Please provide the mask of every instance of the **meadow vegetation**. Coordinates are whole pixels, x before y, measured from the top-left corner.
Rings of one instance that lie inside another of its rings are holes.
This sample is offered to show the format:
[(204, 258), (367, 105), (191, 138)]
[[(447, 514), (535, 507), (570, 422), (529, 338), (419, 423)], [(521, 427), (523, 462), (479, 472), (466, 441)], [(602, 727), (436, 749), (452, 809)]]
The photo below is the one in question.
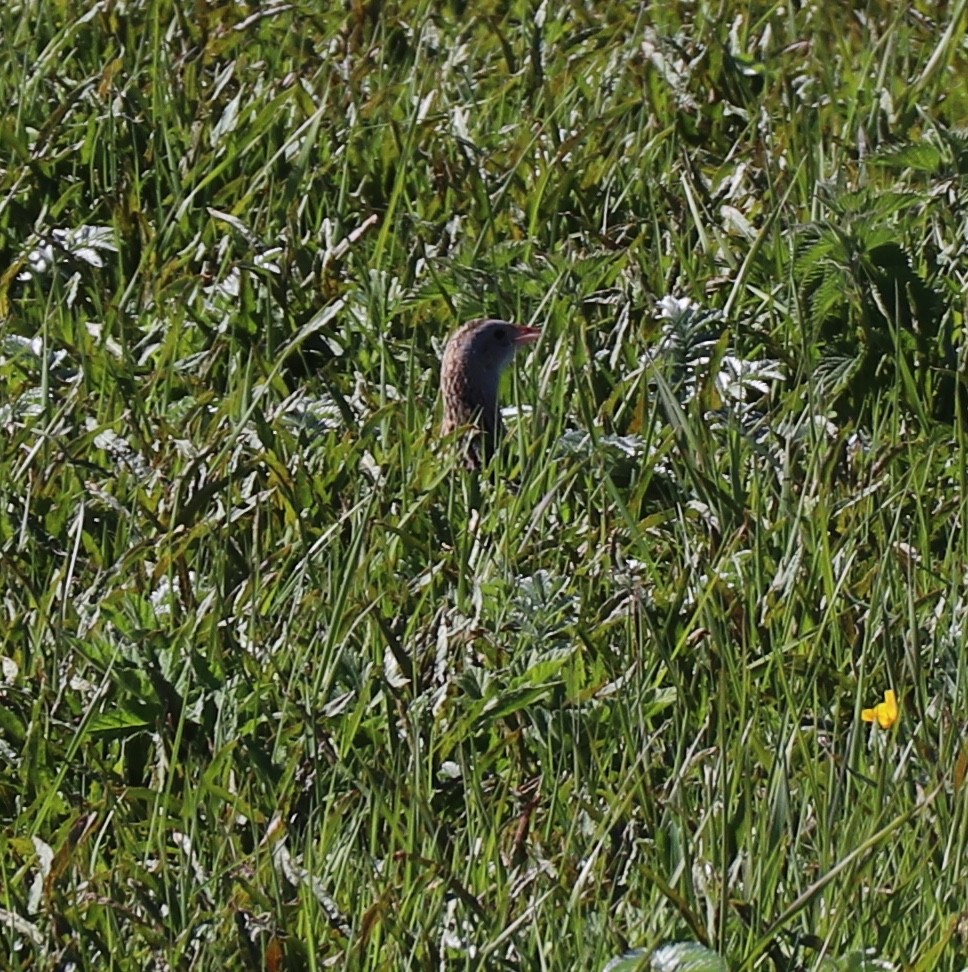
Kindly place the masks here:
[[(968, 456), (964, 332), (968, 242), (968, 1), (897, 3), (521, 0), (293, 3), (23, 0), (0, 8), (0, 513), (0, 966), (13, 970), (434, 969), (962, 969), (967, 962)], [(544, 337), (512, 370), (505, 455), (475, 479), (435, 435), (438, 352), (457, 323), (482, 313), (542, 326)]]

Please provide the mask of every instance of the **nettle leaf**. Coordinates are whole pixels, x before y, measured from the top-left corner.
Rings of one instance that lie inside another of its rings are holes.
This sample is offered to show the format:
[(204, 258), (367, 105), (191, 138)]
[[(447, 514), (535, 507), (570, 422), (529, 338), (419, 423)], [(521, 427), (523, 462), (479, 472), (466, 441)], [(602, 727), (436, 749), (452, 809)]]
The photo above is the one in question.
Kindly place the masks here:
[(911, 169), (923, 172), (933, 173), (939, 170), (944, 160), (944, 156), (938, 147), (926, 141), (889, 148), (874, 156), (868, 161), (872, 164), (896, 170)]
[[(923, 196), (916, 193), (904, 191), (887, 191), (876, 194), (873, 218), (883, 220), (914, 207), (922, 206), (924, 202)], [(893, 226), (887, 228), (893, 237), (897, 237), (897, 228)]]
[(825, 354), (817, 364), (814, 374), (818, 387), (822, 392), (824, 396), (834, 396), (849, 384), (861, 361), (860, 357), (831, 354)]
[(659, 304), (663, 319), (661, 344), (651, 353), (653, 361), (664, 366), (672, 385), (683, 392), (685, 401), (692, 398), (703, 380), (714, 372), (713, 366), (724, 353), (726, 344), (723, 320), (719, 311), (701, 307), (687, 300), (679, 301), (669, 298)]
[(836, 270), (826, 274), (810, 296), (811, 317), (814, 324), (821, 324), (829, 318), (837, 309), (843, 305), (845, 299), (846, 279), (844, 274)]
[[(903, 252), (896, 242), (897, 232), (896, 228), (885, 225), (874, 229), (865, 237), (863, 241), (865, 249), (869, 255), (874, 256), (873, 251), (885, 246), (890, 245), (900, 252)], [(905, 263), (907, 259), (905, 255)]]
[(823, 273), (826, 265), (831, 261), (844, 258), (842, 243), (834, 233), (824, 231), (811, 243), (806, 246), (796, 257), (794, 263), (794, 273), (800, 280), (801, 285), (808, 285), (819, 275)]
[(826, 957), (820, 967), (823, 972), (876, 972), (889, 972), (894, 966), (882, 960), (858, 951), (853, 951), (839, 957)]
[(573, 656), (575, 652), (575, 646), (558, 648), (535, 655), (528, 660), (526, 671), (512, 681), (512, 688), (520, 688), (528, 686), (538, 686), (547, 687), (545, 683), (549, 683), (556, 678), (561, 670)]
[(551, 692), (561, 682), (552, 682), (544, 685), (526, 686), (501, 691), (483, 707), (475, 721), (475, 728), (479, 728), (515, 713), (528, 708), (547, 698)]
[(956, 170), (959, 175), (965, 175), (968, 171), (968, 132), (962, 130), (946, 132), (944, 138), (954, 157), (954, 165)]
[[(92, 718), (88, 724), (85, 734), (92, 737), (123, 738), (147, 729), (154, 724), (155, 719), (148, 716), (152, 711), (149, 707), (145, 713), (138, 713), (122, 707), (115, 707), (108, 711), (100, 713)], [(161, 708), (155, 707), (159, 714)]]
[(870, 212), (871, 200), (867, 192), (861, 191), (844, 191), (830, 197), (828, 204), (832, 211), (842, 217), (849, 217), (852, 223), (857, 216), (863, 216)]
[(693, 942), (680, 942), (661, 946), (650, 953), (644, 949), (634, 949), (622, 956), (613, 959), (603, 968), (602, 972), (727, 972), (728, 966), (724, 959), (719, 955), (701, 944)]

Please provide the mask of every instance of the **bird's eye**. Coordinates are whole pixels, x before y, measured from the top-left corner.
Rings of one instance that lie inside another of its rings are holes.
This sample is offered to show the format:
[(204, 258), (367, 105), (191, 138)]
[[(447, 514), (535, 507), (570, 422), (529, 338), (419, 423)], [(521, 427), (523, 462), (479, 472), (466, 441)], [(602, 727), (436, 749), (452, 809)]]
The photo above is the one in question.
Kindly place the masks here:
[(502, 342), (506, 339), (507, 335), (505, 329), (501, 328), (494, 329), (494, 337), (498, 342)]

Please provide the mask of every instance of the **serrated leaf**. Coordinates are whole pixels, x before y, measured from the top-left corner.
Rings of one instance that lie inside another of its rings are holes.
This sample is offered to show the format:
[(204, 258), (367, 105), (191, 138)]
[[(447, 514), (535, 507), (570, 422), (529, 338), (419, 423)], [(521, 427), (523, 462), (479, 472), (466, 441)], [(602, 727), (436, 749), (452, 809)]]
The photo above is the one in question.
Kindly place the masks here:
[(815, 378), (819, 388), (825, 396), (834, 396), (847, 385), (860, 362), (859, 358), (833, 354), (822, 357), (815, 370)]
[(936, 172), (940, 167), (943, 161), (943, 156), (939, 148), (926, 141), (891, 148), (873, 157), (869, 161), (873, 164), (894, 169), (905, 169), (909, 168), (924, 172)]
[(619, 957), (613, 959), (603, 968), (602, 972), (673, 972), (727, 972), (728, 967), (724, 959), (719, 955), (701, 944), (692, 942), (664, 944), (650, 954), (644, 949), (634, 949)]
[(147, 719), (128, 710), (120, 708), (115, 708), (108, 712), (101, 713), (93, 718), (87, 726), (86, 732), (87, 736), (109, 736), (113, 737), (129, 735), (143, 730), (151, 724)]
[(491, 722), (522, 710), (545, 698), (561, 682), (556, 682), (543, 685), (510, 690), (503, 692), (496, 698), (489, 701), (484, 707), (477, 721), (478, 725)]
[(816, 240), (804, 247), (794, 260), (794, 274), (800, 278), (801, 285), (806, 285), (812, 282), (823, 270), (827, 262), (838, 257), (843, 258), (841, 242), (835, 234), (828, 232), (823, 232)]
[(821, 324), (829, 318), (837, 308), (842, 305), (845, 299), (846, 280), (844, 274), (837, 272), (829, 272), (822, 280), (810, 296), (811, 319), (815, 325)]
[(572, 657), (575, 651), (574, 647), (556, 649), (546, 652), (532, 662), (524, 673), (513, 681), (516, 688), (548, 683)]

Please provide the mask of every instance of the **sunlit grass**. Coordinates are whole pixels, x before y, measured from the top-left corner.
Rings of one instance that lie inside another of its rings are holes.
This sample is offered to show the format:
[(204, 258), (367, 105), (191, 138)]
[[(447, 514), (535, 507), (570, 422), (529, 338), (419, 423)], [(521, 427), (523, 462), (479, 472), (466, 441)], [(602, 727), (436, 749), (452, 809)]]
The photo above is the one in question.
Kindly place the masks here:
[[(75, 8), (47, 1), (4, 8), (0, 174), (0, 597), (0, 935), (10, 968), (290, 968), (636, 968), (661, 945), (667, 968), (720, 956), (729, 968), (961, 968), (964, 949), (965, 772), (966, 462), (961, 371), (965, 280), (965, 4), (912, 7), (512, 4), (191, 7), (161, 2)], [(546, 333), (509, 378), (506, 454), (476, 480), (435, 439), (437, 356), (451, 328), (482, 312), (540, 325)], [(896, 693), (896, 719), (877, 719), (886, 692)]]

